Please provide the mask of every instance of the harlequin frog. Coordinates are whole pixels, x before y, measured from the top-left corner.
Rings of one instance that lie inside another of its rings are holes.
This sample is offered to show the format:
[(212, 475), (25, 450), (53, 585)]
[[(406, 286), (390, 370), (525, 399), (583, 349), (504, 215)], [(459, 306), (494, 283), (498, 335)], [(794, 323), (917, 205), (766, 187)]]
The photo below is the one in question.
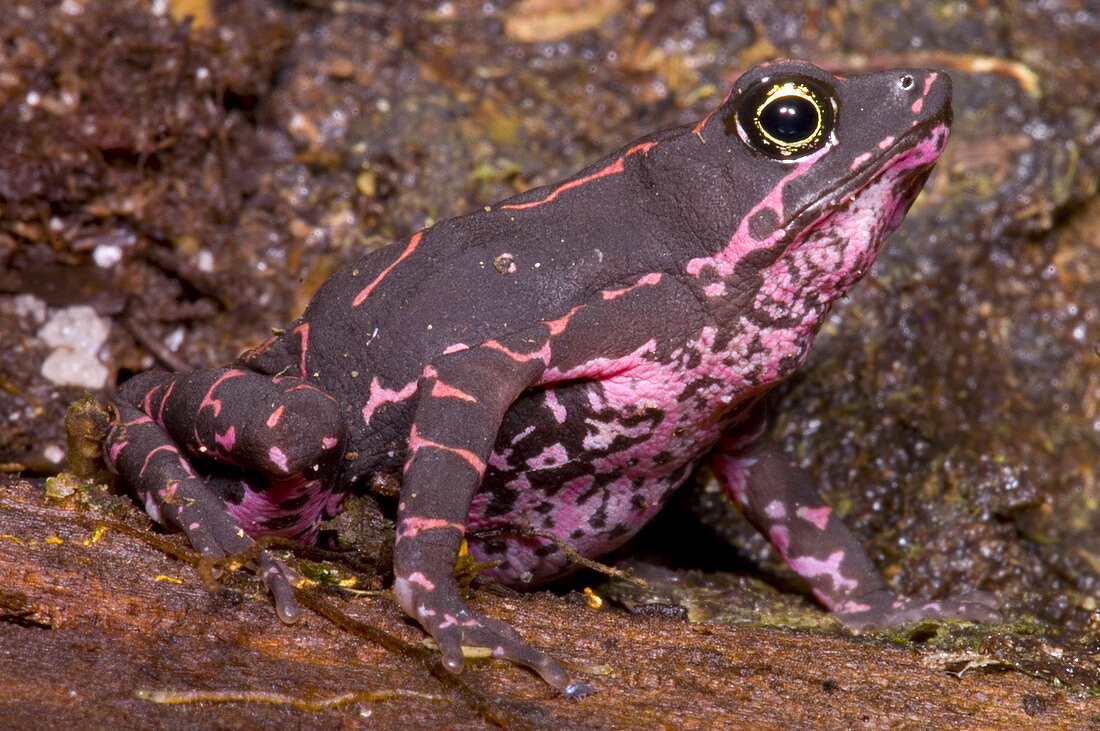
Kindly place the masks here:
[[(310, 541), (356, 485), (401, 481), (394, 562), (396, 601), (436, 639), (449, 670), (462, 670), (462, 645), (491, 648), (493, 654), (532, 668), (556, 688), (583, 693), (556, 661), (524, 644), (509, 626), (471, 611), (459, 593), (453, 571), (464, 536), (476, 559), (500, 562), (489, 574), (510, 585), (530, 588), (574, 570), (560, 546), (547, 538), (498, 530), (514, 526), (549, 533), (584, 556), (597, 557), (621, 545), (657, 513), (696, 466), (706, 460), (730, 495), (825, 606), (850, 626), (879, 627), (921, 617), (997, 618), (984, 595), (937, 601), (901, 599), (889, 589), (860, 545), (806, 479), (767, 439), (759, 399), (800, 365), (830, 305), (868, 271), (885, 237), (899, 224), (949, 138), (951, 80), (938, 70), (904, 69), (840, 78), (804, 62), (762, 64), (741, 76), (722, 104), (699, 122), (644, 136), (566, 179), (433, 226), (389, 247), (369, 253), (329, 278), (294, 325), (224, 369), (139, 375), (122, 385), (106, 449), (109, 460), (154, 518), (183, 530), (201, 555), (216, 557), (246, 549), (256, 536), (272, 534)], [(259, 567), (284, 621), (298, 614), (284, 566), (264, 552)]]

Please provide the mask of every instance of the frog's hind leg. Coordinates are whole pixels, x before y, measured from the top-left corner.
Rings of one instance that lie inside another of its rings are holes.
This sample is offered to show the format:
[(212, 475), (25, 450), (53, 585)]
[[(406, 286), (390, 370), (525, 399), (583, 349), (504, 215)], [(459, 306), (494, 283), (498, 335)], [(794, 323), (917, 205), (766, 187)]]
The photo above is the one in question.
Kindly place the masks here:
[[(272, 378), (239, 368), (172, 374), (152, 371), (133, 378), (121, 387), (118, 402), (119, 417), (112, 425), (105, 443), (108, 460), (156, 520), (180, 528), (203, 557), (218, 558), (250, 548), (256, 535), (275, 534), (307, 541), (315, 540), (318, 521), (334, 513), (343, 495), (332, 490), (343, 451), (345, 427), (337, 404), (320, 390), (296, 378)], [(285, 570), (271, 555), (260, 553), (260, 574), (275, 598), (279, 617), (288, 622), (296, 618), (297, 609)]]

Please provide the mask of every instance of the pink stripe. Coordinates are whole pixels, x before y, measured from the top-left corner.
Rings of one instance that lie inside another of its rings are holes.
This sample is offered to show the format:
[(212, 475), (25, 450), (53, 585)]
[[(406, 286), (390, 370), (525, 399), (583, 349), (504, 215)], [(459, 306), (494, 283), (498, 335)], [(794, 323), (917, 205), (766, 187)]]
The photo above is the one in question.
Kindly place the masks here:
[(624, 163), (625, 158), (637, 153), (642, 153), (646, 152), (658, 143), (652, 141), (650, 142), (640, 143), (629, 149), (619, 158), (607, 166), (587, 176), (561, 184), (542, 199), (521, 204), (506, 204), (501, 207), (507, 209), (527, 209), (543, 205), (552, 201), (564, 192), (604, 177), (622, 172), (625, 168)]
[(301, 348), (300, 367), (301, 377), (304, 381), (307, 377), (306, 359), (309, 345), (308, 341), (309, 337), (309, 323), (304, 323), (297, 327), (294, 332), (301, 335)]
[(164, 422), (163, 415), (167, 400), (177, 383), (173, 380), (169, 385), (161, 401), (156, 419), (157, 423), (163, 426)]
[(539, 351), (527, 354), (520, 353), (512, 350), (495, 340), (491, 340), (482, 344), (482, 347), (498, 351), (515, 361), (520, 363), (540, 359), (548, 364), (550, 357), (550, 353), (548, 345), (544, 345)]
[(824, 530), (827, 524), (832, 511), (831, 507), (827, 506), (823, 506), (818, 508), (800, 507), (796, 512), (797, 516), (807, 521), (812, 523), (820, 530)]
[(422, 232), (416, 232), (410, 239), (405, 249), (397, 259), (383, 270), (378, 276), (353, 299), (352, 306), (357, 307), (370, 295), (373, 290), (392, 269), (414, 251), (417, 247), (422, 236)]
[(475, 454), (471, 451), (466, 449), (448, 446), (419, 437), (415, 424), (411, 431), (409, 442), (410, 457), (405, 467), (406, 472), (420, 449), (426, 447), (436, 448), (454, 454), (465, 461), (480, 475), (484, 473), (485, 463)]
[(154, 455), (163, 451), (179, 455), (178, 449), (171, 445), (163, 445), (157, 447), (149, 452), (146, 456), (141, 469), (139, 472), (139, 476), (143, 476), (145, 471)]
[(364, 423), (369, 423), (377, 409), (383, 404), (403, 401), (413, 395), (417, 389), (418, 381), (414, 380), (399, 389), (389, 389), (382, 387), (376, 375), (372, 380), (369, 399), (362, 410)]
[(430, 394), (432, 397), (445, 398), (455, 398), (472, 403), (478, 403), (477, 398), (470, 394), (457, 388), (441, 382), (436, 381)]
[(399, 533), (399, 538), (407, 538), (416, 536), (419, 532), (442, 529), (453, 529), (457, 530), (461, 533), (465, 533), (465, 526), (461, 523), (452, 522), (444, 519), (434, 518), (422, 518), (410, 516), (405, 518), (401, 522), (401, 529)]
[(572, 316), (578, 311), (584, 308), (584, 305), (579, 305), (574, 307), (564, 316), (556, 320), (548, 321), (543, 322), (548, 327), (551, 336), (556, 336), (563, 332)]
[(269, 417), (266, 423), (267, 427), (272, 428), (277, 426), (284, 411), (285, 407), (284, 405), (280, 405)]
[(422, 572), (416, 571), (408, 577), (408, 581), (419, 585), (428, 591), (434, 590), (435, 586)]
[(215, 418), (219, 416), (222, 405), (222, 401), (213, 397), (214, 391), (220, 384), (229, 379), (244, 375), (243, 371), (237, 370), (230, 370), (218, 378), (209, 388), (199, 406), (199, 410), (209, 407), (213, 409)]
[(277, 446), (272, 446), (269, 450), (268, 454), (270, 461), (278, 467), (284, 472), (288, 472), (287, 462), (287, 458), (284, 452)]

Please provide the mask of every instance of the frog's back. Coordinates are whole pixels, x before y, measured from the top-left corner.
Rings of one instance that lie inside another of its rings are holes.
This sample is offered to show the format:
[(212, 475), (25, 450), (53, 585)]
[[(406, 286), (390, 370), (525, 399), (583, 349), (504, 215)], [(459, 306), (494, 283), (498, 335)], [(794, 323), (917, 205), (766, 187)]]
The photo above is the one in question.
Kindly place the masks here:
[[(649, 273), (674, 274), (683, 264), (673, 260), (667, 238), (669, 225), (655, 220), (659, 207), (641, 175), (622, 174), (621, 151), (596, 163), (561, 183), (533, 190), (485, 209), (441, 222), (431, 228), (365, 256), (338, 272), (323, 285), (298, 323), (325, 323), (312, 333), (310, 358), (334, 359), (395, 378), (409, 378), (439, 353), (523, 332), (542, 323), (565, 315), (573, 308), (632, 283)], [(594, 194), (583, 196), (565, 194), (576, 186), (589, 185)]]

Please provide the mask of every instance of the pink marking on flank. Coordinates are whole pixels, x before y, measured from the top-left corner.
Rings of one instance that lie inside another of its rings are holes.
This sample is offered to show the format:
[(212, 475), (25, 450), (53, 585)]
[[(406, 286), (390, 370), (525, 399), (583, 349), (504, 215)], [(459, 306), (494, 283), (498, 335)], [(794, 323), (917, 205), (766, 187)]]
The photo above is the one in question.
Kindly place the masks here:
[(568, 454), (563, 445), (559, 443), (555, 443), (545, 449), (537, 455), (527, 460), (527, 465), (532, 469), (542, 469), (557, 466), (563, 464), (568, 461)]
[(399, 389), (389, 389), (382, 387), (376, 375), (372, 381), (370, 388), (370, 395), (366, 404), (362, 410), (364, 422), (369, 424), (376, 410), (383, 404), (400, 402), (410, 397), (415, 393), (417, 386), (417, 380), (413, 380)]
[(615, 299), (636, 289), (642, 286), (654, 285), (660, 282), (662, 274), (655, 272), (643, 276), (634, 284), (624, 288), (616, 290), (604, 290), (601, 294), (602, 298), (606, 301)]
[(122, 449), (128, 446), (128, 441), (123, 441), (121, 442), (116, 442), (110, 447), (109, 452), (110, 459), (112, 463), (117, 462), (118, 456)]
[(469, 349), (469, 345), (462, 343), (456, 343), (450, 346), (449, 346), (442, 351), (444, 355), (462, 351)]
[(483, 347), (500, 352), (515, 361), (521, 363), (533, 360), (543, 360), (544, 363), (549, 363), (550, 357), (550, 353), (549, 346), (545, 344), (539, 351), (531, 353), (520, 353), (511, 349), (495, 340), (489, 340), (482, 344)]
[(558, 186), (542, 199), (520, 204), (506, 204), (501, 207), (504, 209), (530, 209), (551, 202), (564, 192), (603, 177), (623, 172), (625, 168), (624, 160), (633, 154), (646, 152), (658, 143), (650, 140), (650, 142), (640, 143), (629, 149), (620, 157), (610, 164), (590, 175), (567, 182)]
[(285, 405), (280, 405), (273, 411), (267, 420), (266, 424), (268, 428), (273, 428), (277, 426), (285, 409)]
[(583, 309), (584, 305), (579, 305), (574, 307), (565, 315), (557, 320), (547, 321), (542, 322), (548, 327), (551, 336), (556, 336), (563, 332), (572, 316), (578, 311)]
[(823, 506), (818, 508), (800, 507), (796, 512), (797, 516), (807, 521), (812, 523), (820, 530), (824, 530), (832, 513), (832, 508), (828, 506)]
[(402, 253), (389, 265), (369, 284), (355, 296), (352, 302), (352, 307), (357, 307), (363, 303), (369, 296), (373, 290), (393, 268), (413, 252), (417, 247), (421, 239), (423, 232), (417, 232), (410, 238), (408, 243)]
[(437, 398), (455, 398), (472, 403), (477, 403), (478, 399), (474, 396), (462, 390), (450, 385), (443, 383), (437, 380), (433, 385), (430, 395)]
[[(551, 387), (544, 390), (544, 402), (556, 422), (560, 424), (564, 424), (567, 416), (566, 409), (558, 400), (556, 391)], [(526, 436), (526, 430), (522, 433)]]
[(717, 297), (726, 293), (726, 286), (724, 282), (720, 281), (703, 286), (704, 296), (711, 297)]
[(415, 424), (411, 431), (409, 439), (409, 450), (410, 456), (405, 466), (406, 472), (420, 449), (427, 447), (439, 449), (454, 454), (466, 462), (480, 475), (484, 474), (485, 464), (483, 460), (471, 451), (463, 448), (448, 446), (429, 440), (420, 437)]
[(338, 439), (334, 437), (323, 437), (322, 440), (322, 445), (324, 449), (330, 449), (336, 446), (338, 442)]
[(514, 436), (512, 439), (511, 444), (515, 444), (522, 440), (528, 436), (535, 431), (536, 427), (532, 424), (525, 428)]
[(510, 459), (513, 450), (509, 448), (502, 450), (494, 450), (489, 456), (488, 465), (502, 471), (507, 471), (511, 469)]

